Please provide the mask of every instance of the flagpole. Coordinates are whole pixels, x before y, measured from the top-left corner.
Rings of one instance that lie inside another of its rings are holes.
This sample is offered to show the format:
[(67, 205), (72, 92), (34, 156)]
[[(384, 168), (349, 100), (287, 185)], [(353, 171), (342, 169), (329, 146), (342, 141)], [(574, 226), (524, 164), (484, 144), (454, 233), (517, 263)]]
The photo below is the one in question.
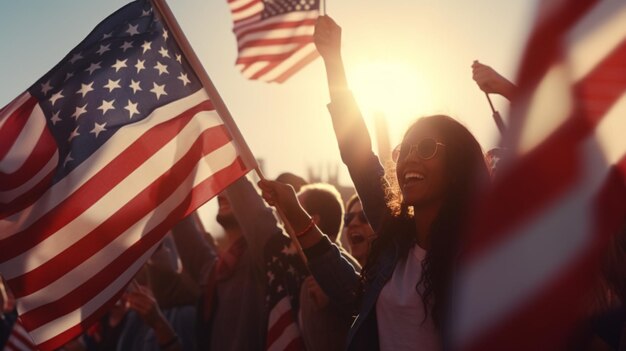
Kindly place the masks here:
[[(152, 0), (154, 6), (162, 17), (181, 50), (183, 55), (186, 59), (194, 72), (200, 80), (218, 114), (219, 114), (237, 145), (240, 156), (246, 165), (254, 165), (254, 169), (261, 180), (266, 180), (245, 140), (233, 119), (230, 113), (195, 52), (190, 44), (172, 12), (165, 0)], [(300, 244), (295, 235), (293, 228), (283, 212), (280, 208), (276, 207), (278, 213), (284, 225), (286, 230), (305, 265), (307, 261)]]
[(504, 134), (506, 128), (501, 116), (500, 116), (499, 112), (495, 109), (488, 93), (484, 92), (492, 111), (492, 116), (501, 134)]
[[(282, 209), (277, 205), (275, 208), (284, 225), (285, 229), (291, 240), (297, 250), (300, 257), (306, 266), (309, 263), (298, 240), (296, 236), (294, 230)], [(258, 166), (255, 169), (255, 171), (261, 180), (266, 180), (265, 176)]]
[(325, 16), (327, 14), (326, 9), (326, 0), (320, 0), (320, 15)]

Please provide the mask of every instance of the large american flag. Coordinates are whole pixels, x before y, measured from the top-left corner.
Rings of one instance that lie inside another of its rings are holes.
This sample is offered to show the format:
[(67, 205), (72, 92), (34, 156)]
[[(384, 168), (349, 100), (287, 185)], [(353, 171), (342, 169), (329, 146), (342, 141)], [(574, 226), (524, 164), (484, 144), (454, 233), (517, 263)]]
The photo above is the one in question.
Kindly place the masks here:
[(52, 350), (66, 343), (95, 321), (119, 298), (122, 291), (157, 246), (170, 227), (248, 171), (253, 165), (245, 165), (237, 146), (172, 36), (148, 0), (129, 3), (102, 22), (56, 66), (0, 112), (0, 270), (17, 300), (17, 308), (24, 327), (41, 350)]
[(236, 66), (246, 78), (271, 82), (281, 83), (319, 56), (313, 42), (314, 25), (319, 14), (319, 0), (228, 0), (234, 23), (234, 33), (237, 39), (238, 55)]
[(480, 206), (473, 226), (457, 284), (456, 308), (452, 320), (452, 341), (457, 350), (565, 350), (569, 339), (589, 309), (588, 299), (596, 279), (599, 263), (608, 239), (619, 231), (626, 215), (626, 23), (626, 2), (608, 0), (570, 1), (543, 1), (540, 5), (535, 27), (530, 37), (519, 73), (519, 96), (513, 102), (511, 134), (503, 142), (519, 157), (499, 174), (494, 187)]
[(307, 269), (292, 241), (288, 237), (281, 235), (276, 235), (269, 240), (264, 250), (264, 255), (266, 262), (266, 270), (268, 287), (266, 300), (269, 308), (266, 350), (271, 351), (296, 351), (305, 349), (299, 327), (296, 322), (299, 309), (299, 299), (301, 286), (307, 274)]

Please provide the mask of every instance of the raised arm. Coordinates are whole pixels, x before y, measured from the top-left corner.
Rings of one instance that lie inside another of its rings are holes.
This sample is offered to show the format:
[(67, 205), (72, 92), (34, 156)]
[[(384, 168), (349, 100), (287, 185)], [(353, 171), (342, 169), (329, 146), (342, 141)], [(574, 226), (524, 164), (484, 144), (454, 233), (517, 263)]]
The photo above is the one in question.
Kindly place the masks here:
[(341, 28), (329, 16), (320, 16), (317, 21), (315, 29), (314, 39), (316, 47), (323, 59), (327, 75), (328, 86), (331, 102), (329, 109), (331, 113), (332, 121), (343, 160), (359, 162), (363, 157), (363, 151), (371, 151), (371, 142), (369, 134), (360, 112), (354, 101), (348, 85), (341, 53)]
[(257, 190), (253, 185), (246, 177), (242, 177), (226, 189), (225, 194), (229, 201), (231, 207), (244, 236), (246, 240), (248, 248), (255, 258), (263, 259), (263, 251), (266, 244), (270, 237), (274, 235), (283, 235), (283, 232), (277, 221), (272, 209), (265, 203)]
[(387, 211), (385, 200), (384, 170), (376, 156), (372, 151), (371, 139), (360, 111), (349, 89), (341, 54), (341, 29), (329, 16), (320, 16), (316, 24), (314, 38), (317, 49), (322, 57), (325, 65), (331, 102), (328, 106), (342, 159), (348, 168), (353, 182), (361, 200), (370, 225), (375, 229), (379, 228), (385, 211)]
[(199, 218), (196, 212), (194, 212), (175, 225), (172, 229), (173, 236), (179, 256), (183, 266), (183, 270), (196, 282), (201, 286), (206, 285), (206, 280), (211, 269), (217, 258), (217, 254), (215, 248), (205, 239), (204, 235), (206, 235), (199, 222)]
[(293, 228), (304, 251), (307, 256), (309, 269), (321, 287), (335, 304), (344, 308), (351, 313), (356, 303), (356, 293), (359, 283), (359, 274), (355, 268), (341, 253), (337, 246), (331, 243), (327, 236), (322, 233), (315, 225), (311, 217), (302, 207), (298, 201), (294, 190), (291, 186), (273, 181), (263, 180), (258, 182), (264, 199), (271, 205), (281, 209)]

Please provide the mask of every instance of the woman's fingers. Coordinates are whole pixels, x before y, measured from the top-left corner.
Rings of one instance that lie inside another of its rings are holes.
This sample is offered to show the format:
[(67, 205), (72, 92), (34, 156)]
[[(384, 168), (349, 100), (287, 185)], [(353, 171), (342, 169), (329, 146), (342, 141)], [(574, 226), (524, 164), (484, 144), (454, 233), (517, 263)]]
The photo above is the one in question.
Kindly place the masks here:
[(314, 42), (318, 51), (322, 57), (327, 58), (337, 55), (340, 51), (341, 35), (341, 29), (329, 16), (319, 16), (316, 22), (314, 34)]

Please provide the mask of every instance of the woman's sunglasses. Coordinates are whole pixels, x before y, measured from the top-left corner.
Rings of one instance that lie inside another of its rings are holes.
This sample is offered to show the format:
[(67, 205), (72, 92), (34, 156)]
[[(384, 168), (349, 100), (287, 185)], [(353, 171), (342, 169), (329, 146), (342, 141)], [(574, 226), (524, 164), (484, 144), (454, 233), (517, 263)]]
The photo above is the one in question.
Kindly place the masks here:
[(360, 212), (349, 212), (344, 215), (344, 224), (347, 225), (356, 217), (358, 217), (359, 221), (364, 224), (368, 223), (364, 213), (363, 211), (358, 211)]
[(417, 156), (423, 160), (427, 160), (433, 158), (437, 154), (439, 146), (447, 146), (444, 144), (439, 142), (432, 138), (426, 138), (415, 144), (401, 144), (397, 146), (394, 149), (392, 153), (392, 158), (394, 162), (398, 162), (400, 160), (404, 160), (409, 155), (413, 152), (416, 152)]

